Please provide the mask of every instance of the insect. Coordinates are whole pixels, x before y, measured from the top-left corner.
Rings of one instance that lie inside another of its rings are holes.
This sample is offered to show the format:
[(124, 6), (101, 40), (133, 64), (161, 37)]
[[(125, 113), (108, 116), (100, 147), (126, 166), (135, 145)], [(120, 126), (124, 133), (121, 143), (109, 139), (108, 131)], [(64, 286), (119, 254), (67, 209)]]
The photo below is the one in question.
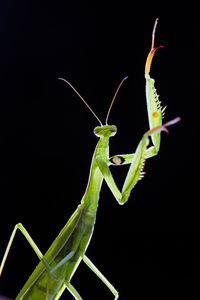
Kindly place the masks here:
[[(102, 125), (100, 120), (78, 92), (67, 80), (60, 78), (68, 84), (78, 95), (97, 119), (101, 126), (95, 127), (94, 132), (99, 139), (92, 159), (89, 178), (87, 187), (80, 204), (70, 218), (50, 247), (44, 256), (39, 249), (25, 228), (21, 223), (16, 224), (11, 236), (2, 261), (0, 269), (1, 274), (12, 243), (18, 228), (28, 241), (39, 258), (40, 262), (31, 275), (19, 293), (16, 299), (41, 300), (47, 300), (58, 299), (66, 288), (71, 292), (75, 299), (80, 300), (82, 299), (78, 292), (71, 283), (72, 278), (79, 265), (82, 260), (104, 283), (113, 294), (116, 300), (119, 296), (117, 291), (86, 255), (86, 251), (92, 235), (95, 223), (100, 191), (104, 179), (119, 204), (124, 204), (128, 199), (131, 191), (136, 184), (144, 175), (143, 171), (145, 160), (157, 154), (159, 150), (160, 144), (161, 131), (168, 131), (167, 127), (174, 124), (180, 120), (180, 118), (176, 118), (162, 125), (162, 118), (164, 110), (161, 106), (154, 85), (154, 80), (149, 75), (152, 59), (155, 52), (158, 48), (154, 47), (155, 32), (158, 20), (157, 18), (153, 28), (151, 49), (147, 57), (145, 68), (147, 108), (150, 128), (143, 136), (136, 149), (135, 154), (117, 155), (109, 157), (109, 138), (115, 135), (118, 128), (114, 125), (108, 125), (108, 120), (112, 106), (119, 90), (126, 77), (121, 82), (118, 87), (110, 105), (106, 118), (106, 125)], [(126, 164), (131, 164), (128, 172), (121, 192), (118, 188), (109, 169), (109, 165), (123, 165)], [(150, 136), (153, 145), (148, 148)]]

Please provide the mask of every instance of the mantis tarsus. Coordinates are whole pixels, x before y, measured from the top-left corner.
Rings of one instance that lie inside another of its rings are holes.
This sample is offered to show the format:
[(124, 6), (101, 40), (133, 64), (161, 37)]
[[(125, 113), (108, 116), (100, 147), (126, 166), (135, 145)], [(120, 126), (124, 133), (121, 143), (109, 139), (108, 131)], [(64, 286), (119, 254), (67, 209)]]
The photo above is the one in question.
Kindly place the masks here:
[[(143, 171), (145, 160), (157, 154), (159, 150), (161, 131), (167, 131), (167, 127), (174, 124), (180, 120), (180, 118), (176, 118), (162, 125), (162, 116), (164, 111), (161, 107), (154, 85), (154, 81), (149, 74), (153, 56), (157, 48), (154, 47), (155, 32), (157, 24), (156, 18), (152, 34), (152, 46), (147, 58), (145, 67), (146, 93), (147, 106), (150, 129), (145, 133), (140, 141), (134, 154), (118, 155), (109, 157), (109, 138), (115, 135), (117, 131), (116, 125), (107, 125), (110, 111), (119, 89), (126, 78), (122, 80), (114, 96), (107, 114), (105, 125), (103, 125), (97, 116), (81, 96), (71, 84), (64, 79), (60, 78), (72, 87), (96, 118), (100, 124), (94, 130), (95, 135), (99, 137), (99, 141), (96, 147), (91, 164), (90, 173), (87, 187), (80, 204), (50, 247), (44, 256), (34, 242), (22, 224), (16, 224), (11, 236), (2, 261), (0, 271), (1, 275), (10, 248), (18, 228), (22, 232), (39, 258), (40, 262), (31, 275), (18, 295), (16, 299), (30, 299), (45, 300), (58, 299), (67, 287), (76, 300), (82, 299), (78, 292), (71, 284), (71, 279), (79, 264), (83, 260), (97, 276), (101, 279), (114, 295), (115, 299), (118, 299), (119, 295), (117, 291), (113, 286), (95, 266), (85, 254), (93, 232), (101, 187), (104, 178), (111, 191), (119, 204), (123, 204), (127, 201), (131, 191), (135, 185), (143, 176)], [(117, 187), (109, 168), (110, 165), (122, 165), (125, 164), (131, 164), (128, 172), (121, 192)], [(151, 136), (153, 146), (148, 147), (149, 141), (149, 136)]]

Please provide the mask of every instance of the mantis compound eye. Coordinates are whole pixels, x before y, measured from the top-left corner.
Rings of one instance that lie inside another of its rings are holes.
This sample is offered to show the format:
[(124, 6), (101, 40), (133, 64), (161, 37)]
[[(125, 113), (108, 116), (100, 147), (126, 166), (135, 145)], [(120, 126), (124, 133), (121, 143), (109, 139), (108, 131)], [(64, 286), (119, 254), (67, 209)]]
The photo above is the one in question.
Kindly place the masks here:
[(111, 134), (111, 136), (114, 136), (117, 132), (117, 128), (116, 127), (110, 130)]

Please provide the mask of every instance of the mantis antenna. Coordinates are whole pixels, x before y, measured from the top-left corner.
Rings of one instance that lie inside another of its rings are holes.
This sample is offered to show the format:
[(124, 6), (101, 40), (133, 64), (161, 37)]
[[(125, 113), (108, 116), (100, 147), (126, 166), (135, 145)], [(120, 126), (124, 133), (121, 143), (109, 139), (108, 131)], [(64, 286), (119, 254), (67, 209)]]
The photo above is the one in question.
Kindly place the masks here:
[(101, 126), (103, 126), (101, 121), (100, 120), (88, 104), (84, 99), (79, 93), (73, 86), (72, 84), (65, 79), (61, 78), (58, 78), (58, 79), (63, 81), (67, 83), (75, 92), (77, 94), (87, 107), (92, 113), (96, 119), (97, 119)]
[(106, 118), (106, 125), (107, 125), (109, 114), (110, 116), (110, 112), (116, 97), (120, 88), (123, 83), (128, 77), (129, 76), (127, 76), (123, 78), (118, 87), (111, 102), (110, 107), (109, 106), (108, 112)]

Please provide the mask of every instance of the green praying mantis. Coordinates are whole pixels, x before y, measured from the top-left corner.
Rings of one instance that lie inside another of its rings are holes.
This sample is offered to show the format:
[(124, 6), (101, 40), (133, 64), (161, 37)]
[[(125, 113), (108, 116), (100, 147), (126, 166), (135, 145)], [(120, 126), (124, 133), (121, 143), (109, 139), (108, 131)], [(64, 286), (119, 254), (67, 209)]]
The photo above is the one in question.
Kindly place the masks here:
[[(144, 173), (143, 171), (145, 160), (157, 154), (159, 150), (160, 146), (161, 131), (168, 132), (167, 127), (178, 122), (181, 118), (176, 118), (162, 125), (162, 119), (164, 110), (161, 106), (154, 85), (154, 80), (149, 75), (152, 59), (155, 52), (159, 47), (154, 47), (155, 32), (158, 20), (157, 18), (153, 28), (151, 49), (147, 57), (145, 68), (146, 90), (146, 96), (149, 125), (150, 129), (144, 134), (136, 149), (135, 154), (117, 155), (109, 157), (109, 138), (115, 135), (118, 128), (114, 125), (108, 125), (108, 120), (113, 103), (120, 88), (126, 77), (120, 83), (113, 98), (106, 117), (106, 125), (102, 125), (100, 120), (78, 92), (67, 80), (60, 78), (69, 85), (73, 89), (86, 105), (96, 118), (101, 125), (94, 128), (94, 133), (99, 139), (92, 159), (89, 178), (87, 187), (80, 204), (70, 218), (50, 247), (44, 256), (25, 228), (21, 223), (16, 224), (11, 236), (0, 267), (0, 274), (1, 274), (17, 229), (21, 231), (39, 258), (39, 263), (15, 299), (42, 300), (49, 300), (58, 299), (66, 288), (69, 290), (75, 299), (80, 300), (82, 299), (78, 292), (70, 282), (82, 259), (86, 265), (100, 278), (113, 294), (116, 300), (119, 296), (117, 291), (86, 255), (86, 250), (89, 244), (94, 228), (98, 204), (102, 182), (104, 179), (119, 204), (123, 204), (128, 200), (131, 191), (139, 180), (143, 177)], [(110, 165), (123, 165), (130, 164), (129, 170), (125, 179), (122, 191), (119, 190), (114, 180), (109, 168)], [(149, 136), (152, 141), (152, 146), (148, 147), (149, 143)]]

